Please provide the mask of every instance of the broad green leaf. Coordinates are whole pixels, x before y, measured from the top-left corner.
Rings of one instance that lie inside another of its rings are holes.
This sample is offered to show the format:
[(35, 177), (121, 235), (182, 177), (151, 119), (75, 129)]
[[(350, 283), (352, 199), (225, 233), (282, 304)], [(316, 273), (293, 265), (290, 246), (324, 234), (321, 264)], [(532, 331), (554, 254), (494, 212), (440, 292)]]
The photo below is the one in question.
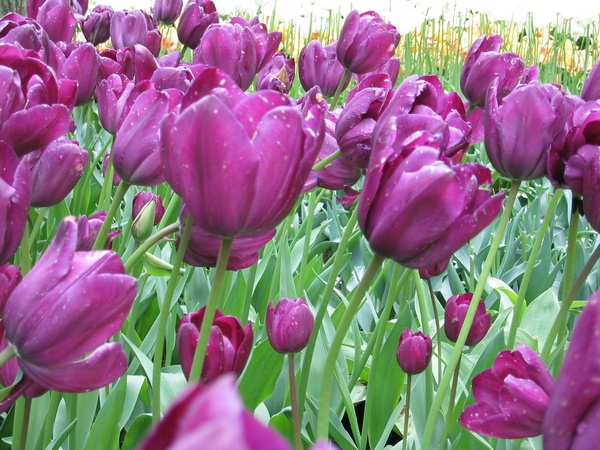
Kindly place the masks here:
[(127, 390), (127, 376), (123, 376), (115, 385), (111, 390), (102, 407), (97, 415), (83, 448), (83, 450), (105, 450), (118, 449), (120, 429), (119, 424), (119, 419), (121, 418), (123, 405)]
[(247, 408), (252, 411), (261, 403), (265, 400), (270, 397), (274, 390), (275, 383), (281, 372), (284, 362), (284, 355), (277, 353), (272, 347), (268, 340), (265, 339), (255, 347), (250, 360), (241, 378), (239, 385), (239, 392)]

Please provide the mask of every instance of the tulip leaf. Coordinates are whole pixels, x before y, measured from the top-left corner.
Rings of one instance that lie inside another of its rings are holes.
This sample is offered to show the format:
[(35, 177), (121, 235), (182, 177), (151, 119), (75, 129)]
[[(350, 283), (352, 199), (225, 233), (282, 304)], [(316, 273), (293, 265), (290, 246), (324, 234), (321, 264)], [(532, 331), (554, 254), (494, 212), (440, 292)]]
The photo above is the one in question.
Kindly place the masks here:
[(46, 448), (46, 450), (56, 450), (60, 449), (62, 445), (69, 436), (73, 430), (76, 424), (77, 419), (75, 419), (54, 439), (50, 442)]
[(545, 343), (550, 329), (548, 324), (552, 324), (560, 309), (559, 301), (553, 291), (548, 289), (529, 304), (525, 311), (521, 322), (519, 331), (527, 332), (533, 339), (537, 341), (537, 348), (542, 349)]
[(84, 445), (83, 450), (103, 450), (118, 449), (119, 445), (119, 437), (120, 433), (119, 420), (122, 414), (122, 410), (126, 395), (127, 381), (127, 376), (121, 378), (111, 390), (100, 410), (97, 415)]
[(137, 359), (142, 366), (146, 375), (148, 380), (151, 382), (152, 378), (153, 365), (151, 360), (143, 353), (141, 349), (131, 342), (127, 337), (123, 335), (123, 338), (133, 351)]
[(122, 409), (123, 410), (121, 418), (119, 422), (119, 427), (123, 429), (128, 422), (132, 414), (139, 397), (140, 392), (145, 381), (146, 381), (146, 377), (138, 375), (131, 375), (127, 377), (127, 390), (124, 403)]
[[(268, 340), (266, 339), (255, 347), (247, 367), (243, 374), (239, 384), (239, 392), (247, 408), (253, 411), (261, 403), (272, 395), (275, 387), (275, 383), (281, 372), (284, 361), (284, 355), (277, 353), (272, 347)], [(255, 382), (260, 379), (260, 383)]]
[(142, 414), (135, 419), (129, 428), (122, 445), (120, 450), (133, 450), (138, 447), (138, 445), (149, 431), (152, 426), (152, 418), (150, 414)]

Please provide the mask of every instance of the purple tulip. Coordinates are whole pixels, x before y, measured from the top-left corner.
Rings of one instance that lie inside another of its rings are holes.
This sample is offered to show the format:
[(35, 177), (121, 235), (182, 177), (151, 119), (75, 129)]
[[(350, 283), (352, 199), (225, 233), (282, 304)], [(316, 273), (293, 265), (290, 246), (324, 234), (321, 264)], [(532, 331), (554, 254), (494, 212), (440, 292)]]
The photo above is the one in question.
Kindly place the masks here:
[(295, 78), (295, 62), (293, 58), (285, 59), (285, 53), (281, 52), (273, 56), (273, 57), (258, 74), (256, 84), (258, 90), (265, 89), (271, 89), (285, 94), (289, 93)]
[[(301, 50), (298, 63), (299, 70), (298, 70), (300, 82), (307, 93), (313, 86), (318, 86), (326, 97), (333, 97), (344, 74), (345, 69), (338, 60), (336, 52), (337, 46), (337, 42), (332, 43), (324, 47), (318, 40), (311, 41)], [(349, 77), (342, 89), (346, 89), (350, 81)]]
[(543, 420), (543, 437), (544, 449), (550, 450), (587, 449), (595, 449), (600, 438), (600, 430), (597, 425), (600, 418), (600, 382), (598, 378), (600, 359), (600, 344), (598, 337), (600, 330), (600, 290), (591, 296), (575, 324), (566, 355)]
[(152, 85), (149, 81), (143, 81), (139, 83), (135, 83), (129, 80), (125, 75), (113, 74), (101, 81), (96, 88), (96, 97), (98, 105), (98, 115), (101, 123), (105, 130), (114, 135), (115, 135), (121, 124), (138, 97), (144, 92), (150, 89)]
[(292, 99), (274, 91), (260, 91), (247, 96), (227, 75), (215, 69), (206, 69), (190, 88), (191, 98), (195, 101), (186, 107), (190, 100), (184, 97), (181, 115), (170, 114), (163, 122), (161, 137), (163, 166), (167, 180), (175, 191), (180, 195), (198, 226), (208, 233), (224, 237), (262, 234), (274, 228), (289, 212), (295, 203), (312, 168), (324, 136), (323, 112), (317, 104), (303, 116), (297, 109)]
[(9, 296), (16, 286), (22, 279), (22, 275), (19, 267), (7, 263), (0, 265), (0, 317), (2, 317), (4, 313), (4, 306)]
[[(222, 241), (220, 237), (207, 233), (194, 223), (184, 257), (184, 261), (189, 264), (196, 267), (215, 267)], [(260, 250), (275, 236), (276, 230), (273, 229), (261, 234), (238, 237), (233, 240), (232, 246), (227, 266), (227, 270), (237, 271), (252, 266), (258, 261)], [(182, 205), (179, 217), (180, 229), (184, 228), (186, 220), (188, 216), (186, 206)], [(177, 247), (181, 239), (180, 233), (177, 234)]]
[(241, 17), (234, 17), (230, 20), (232, 24), (238, 24), (244, 27), (248, 27), (253, 34), (256, 47), (256, 55), (257, 61), (256, 72), (259, 73), (271, 59), (276, 52), (281, 42), (282, 37), (282, 33), (278, 31), (269, 32), (265, 24), (260, 22), (257, 16), (249, 21)]
[(51, 46), (49, 37), (46, 31), (33, 18), (25, 17), (17, 13), (10, 13), (0, 18), (0, 42), (3, 43), (17, 45), (24, 49), (32, 50), (43, 58)]
[(362, 74), (375, 71), (389, 61), (394, 54), (400, 38), (400, 34), (394, 26), (386, 23), (376, 12), (372, 11), (359, 14), (357, 10), (353, 10), (346, 18), (339, 37), (337, 48), (337, 58), (346, 69), (355, 74)]
[(400, 71), (400, 59), (396, 57), (393, 57), (377, 70), (363, 74), (355, 74), (354, 77), (357, 83), (358, 84), (366, 78), (372, 75), (377, 74), (383, 74), (387, 75), (390, 80), (393, 88), (397, 82)]
[(276, 351), (283, 354), (299, 352), (307, 346), (311, 336), (314, 326), (314, 316), (305, 300), (300, 298), (295, 299), (281, 298), (275, 307), (271, 301), (267, 308), (265, 325), (269, 341)]
[(81, 24), (82, 31), (87, 41), (91, 43), (95, 46), (105, 42), (110, 38), (110, 27), (112, 16), (114, 12), (112, 7), (105, 5), (99, 5), (94, 7), (90, 15), (85, 18)]
[(586, 101), (600, 100), (600, 57), (596, 62), (593, 67), (588, 74), (585, 80), (581, 93), (581, 98)]
[(486, 101), (486, 94), (497, 78), (497, 95), (499, 104), (504, 97), (514, 90), (524, 72), (524, 62), (518, 55), (511, 53), (498, 53), (503, 38), (495, 33), (489, 36), (481, 36), (470, 49), (461, 73), (460, 82), (461, 90), (471, 105), (483, 107)]
[(492, 222), (502, 208), (503, 194), (492, 196), (490, 191), (480, 187), (491, 183), (491, 172), (480, 164), (453, 164), (440, 157), (440, 149), (421, 144), (432, 140), (431, 134), (426, 130), (408, 135), (415, 142), (408, 145), (405, 120), (422, 121), (421, 117), (410, 114), (392, 117), (380, 126), (373, 138), (374, 146), (358, 207), (359, 225), (374, 251), (392, 259), (407, 267), (422, 269), (441, 263)]
[[(91, 251), (101, 228), (107, 215), (107, 211), (100, 211), (91, 215), (89, 218), (85, 215), (81, 216), (77, 219), (77, 231), (78, 233), (76, 249), (78, 251)], [(112, 242), (117, 236), (121, 234), (121, 230), (109, 232), (106, 243), (104, 248), (108, 250), (112, 249)]]
[[(251, 322), (243, 327), (235, 316), (225, 316), (217, 309), (211, 330), (201, 377), (201, 381), (206, 384), (226, 373), (232, 372), (238, 376), (243, 372), (253, 346), (253, 332)], [(177, 335), (177, 349), (184, 374), (188, 380), (190, 373), (204, 315), (205, 307), (198, 311), (185, 315), (179, 323)]]
[(338, 118), (335, 129), (336, 138), (342, 155), (359, 168), (367, 168), (371, 153), (371, 138), (373, 130), (377, 121), (389, 102), (393, 94), (392, 85), (386, 74), (376, 74), (367, 78), (349, 93), (345, 105)]
[(111, 251), (77, 252), (78, 226), (74, 217), (67, 217), (61, 222), (56, 236), (46, 251), (8, 298), (3, 319), (9, 347), (13, 347), (21, 369), (26, 375), (46, 389), (72, 393), (94, 390), (107, 385), (123, 375), (127, 368), (127, 356), (119, 343), (106, 343), (121, 327), (135, 298), (137, 283), (136, 279), (125, 274), (123, 264), (119, 256)]
[(424, 280), (428, 280), (443, 273), (446, 269), (450, 261), (450, 257), (442, 262), (434, 264), (430, 266), (419, 269), (419, 274), (420, 278)]
[[(469, 292), (470, 293), (460, 294), (453, 296), (447, 301), (445, 309), (445, 320), (444, 327), (447, 338), (452, 342), (456, 342), (461, 331), (469, 307), (471, 303), (473, 294)], [(479, 301), (473, 322), (468, 334), (465, 345), (472, 346), (480, 342), (486, 335), (491, 325), (491, 315), (487, 313), (485, 305), (483, 301)]]
[(150, 237), (154, 226), (158, 224), (164, 215), (165, 211), (161, 197), (152, 193), (144, 191), (139, 191), (134, 198), (132, 208), (132, 219), (131, 232), (135, 239), (140, 242), (144, 241)]
[(181, 393), (164, 417), (140, 445), (139, 450), (162, 450), (194, 447), (215, 450), (243, 449), (248, 450), (291, 450), (291, 446), (285, 439), (258, 420), (245, 409), (242, 401), (235, 387), (235, 379), (231, 376), (224, 376), (209, 385), (195, 384)]
[(85, 171), (89, 156), (88, 152), (80, 147), (78, 142), (63, 138), (59, 138), (41, 150), (34, 151), (26, 155), (23, 160), (27, 162), (31, 172), (31, 206), (38, 207), (44, 207), (58, 204), (71, 192)]
[(402, 332), (396, 354), (398, 363), (401, 369), (407, 374), (412, 375), (422, 373), (427, 368), (432, 356), (432, 342), (429, 335), (425, 335), (421, 332), (414, 333), (408, 328)]
[(69, 0), (46, 0), (40, 7), (35, 20), (42, 26), (52, 40), (56, 42), (62, 41), (69, 42), (74, 38), (77, 22)]
[(219, 21), (219, 17), (213, 2), (209, 0), (189, 0), (180, 18), (177, 30), (178, 37), (181, 43), (194, 50), (198, 45), (206, 30), (210, 25)]
[(69, 54), (62, 66), (62, 77), (76, 81), (78, 87), (75, 105), (80, 106), (92, 99), (96, 86), (100, 65), (100, 58), (95, 47), (89, 43), (82, 43)]
[(126, 47), (117, 50), (113, 49), (106, 49), (100, 52), (100, 79), (102, 80), (107, 79), (110, 75), (115, 74), (123, 75), (129, 79), (134, 79), (135, 75), (135, 69), (134, 54), (132, 49)]
[(132, 11), (115, 11), (111, 19), (110, 32), (111, 40), (114, 49), (128, 48), (133, 50), (136, 44), (145, 46), (153, 55), (157, 56), (160, 50), (161, 40), (161, 35), (157, 27), (155, 20), (142, 10), (136, 10)]
[(522, 344), (517, 344), (517, 351), (504, 350), (498, 354), (491, 368), (473, 377), (473, 393), (475, 404), (467, 407), (460, 416), (459, 423), (469, 430), (490, 437), (510, 439), (518, 439), (536, 436), (542, 433), (542, 423), (555, 383), (553, 377), (540, 357), (530, 348)]
[(26, 162), (22, 162), (7, 144), (0, 142), (0, 265), (9, 261), (18, 248), (25, 229), (29, 210), (30, 194), (30, 172)]
[(600, 232), (600, 147), (594, 151), (586, 162), (583, 172), (583, 210), (587, 220), (593, 229)]
[(112, 154), (113, 162), (116, 173), (126, 182), (137, 185), (153, 186), (161, 183), (165, 180), (159, 150), (160, 128), (161, 119), (170, 112), (170, 102), (169, 95), (154, 88), (149, 88), (136, 99), (127, 115), (123, 120), (116, 134)]
[[(485, 144), (487, 153), (494, 168), (503, 175), (511, 179), (530, 180), (542, 177), (546, 172), (548, 154), (553, 146), (562, 146), (566, 135), (565, 125), (567, 117), (567, 110), (562, 92), (553, 85), (529, 85), (520, 87), (505, 97), (501, 105), (499, 105), (497, 93), (498, 87), (496, 82), (490, 87), (485, 107)], [(522, 116), (523, 108), (531, 113)]]
[(154, 6), (152, 10), (154, 16), (158, 22), (169, 25), (173, 24), (177, 19), (181, 13), (183, 6), (183, 0), (155, 0)]

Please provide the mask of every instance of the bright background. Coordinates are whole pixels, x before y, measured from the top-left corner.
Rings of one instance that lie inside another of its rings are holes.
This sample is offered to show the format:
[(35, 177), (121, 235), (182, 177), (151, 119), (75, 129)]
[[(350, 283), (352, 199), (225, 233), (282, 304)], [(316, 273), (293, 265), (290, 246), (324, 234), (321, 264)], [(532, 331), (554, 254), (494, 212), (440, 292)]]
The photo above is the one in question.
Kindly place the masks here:
[[(328, 17), (331, 11), (345, 13), (357, 8), (360, 12), (374, 10), (394, 24), (402, 34), (421, 24), (425, 17), (436, 18), (441, 15), (450, 20), (456, 14), (470, 11), (488, 13), (491, 19), (524, 22), (530, 13), (536, 25), (543, 26), (568, 18), (573, 19), (574, 33), (580, 28), (591, 21), (598, 21), (600, 17), (600, 3), (593, 0), (497, 0), (491, 1), (471, 0), (300, 0), (213, 0), (220, 14), (229, 14), (244, 11), (254, 16), (260, 9), (265, 14), (270, 15), (275, 6), (278, 19), (285, 21), (292, 20), (297, 24), (308, 24), (312, 13), (313, 21)], [(95, 4), (107, 4), (116, 9), (129, 9), (140, 8), (149, 10), (154, 0), (96, 0)]]

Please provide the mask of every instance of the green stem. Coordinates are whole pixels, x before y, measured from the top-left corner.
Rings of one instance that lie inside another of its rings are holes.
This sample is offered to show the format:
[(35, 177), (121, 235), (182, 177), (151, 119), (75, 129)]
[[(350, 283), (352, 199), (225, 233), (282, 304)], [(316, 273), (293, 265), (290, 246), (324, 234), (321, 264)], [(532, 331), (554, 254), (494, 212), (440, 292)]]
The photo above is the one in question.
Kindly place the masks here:
[(537, 232), (535, 241), (530, 254), (523, 277), (513, 312), (513, 316), (507, 342), (507, 348), (511, 349), (515, 346), (516, 335), (521, 319), (525, 296), (537, 259), (538, 254), (549, 226), (554, 217), (554, 211), (562, 195), (562, 189), (557, 189), (554, 193), (545, 215), (544, 219), (540, 228)]
[(14, 357), (18, 356), (17, 355), (16, 349), (14, 345), (10, 343), (8, 343), (7, 347), (3, 350), (0, 353), (0, 367), (4, 366), (4, 365)]
[(453, 418), (455, 402), (458, 383), (460, 376), (460, 364), (461, 360), (460, 359), (455, 369), (451, 389), (449, 402), (448, 409), (446, 415), (446, 422), (443, 433), (441, 441), (442, 446), (443, 446), (449, 432), (450, 427), (453, 423)]
[(339, 83), (331, 103), (330, 106), (330, 111), (334, 110), (338, 103), (341, 92), (345, 89), (345, 86), (352, 74), (349, 70), (346, 69)]
[(314, 352), (316, 343), (327, 308), (340, 270), (346, 248), (351, 237), (357, 222), (357, 208), (355, 208), (347, 223), (343, 233), (338, 247), (333, 258), (330, 274), (325, 288), (319, 300), (319, 305), (315, 317), (315, 325), (309, 343), (304, 352), (303, 362), (302, 366), (298, 392), (299, 398), (299, 414), (301, 419), (303, 415), (307, 386)]
[(218, 257), (211, 289), (201, 326), (198, 342), (195, 352), (189, 378), (190, 383), (200, 380), (202, 370), (206, 354), (209, 337), (215, 314), (218, 306), (221, 288), (226, 270), (233, 242), (233, 238), (222, 238), (221, 248)]
[(98, 250), (104, 248), (105, 243), (112, 225), (112, 221), (120, 207), (124, 197), (131, 184), (122, 181), (119, 186), (116, 192), (106, 216), (106, 217), (97, 237), (92, 250)]
[(546, 341), (541, 354), (542, 359), (547, 363), (553, 345), (557, 337), (563, 335), (558, 333), (566, 326), (569, 310), (578, 292), (583, 285), (600, 256), (600, 245), (594, 251), (586, 263), (578, 277), (571, 288), (566, 298), (562, 301), (560, 310), (551, 327)]
[(180, 270), (191, 233), (193, 225), (193, 219), (189, 215), (186, 220), (180, 243), (176, 255), (171, 274), (168, 281), (164, 299), (159, 314), (159, 320), (156, 340), (154, 352), (152, 382), (152, 418), (155, 423), (160, 420), (160, 399), (161, 373), (166, 327), (171, 306), (172, 298), (179, 280)]
[(249, 315), (252, 299), (258, 264), (255, 264), (250, 267), (247, 280), (243, 306), (242, 313), (240, 317), (240, 321), (243, 327), (247, 323)]
[(31, 232), (29, 236), (29, 249), (30, 253), (33, 249), (33, 245), (37, 244), (37, 236), (47, 212), (48, 208), (44, 207), (38, 209), (38, 214), (35, 222)]
[(342, 153), (340, 149), (339, 149), (334, 152), (321, 160), (313, 166), (312, 170), (315, 171), (322, 169), (328, 165), (335, 160), (342, 156)]
[[(561, 285), (560, 294), (559, 298), (564, 298), (568, 292), (572, 284), (574, 275), (576, 255), (578, 231), (579, 219), (579, 212), (575, 204), (573, 203), (571, 211), (571, 220), (569, 224), (568, 244), (565, 264), (565, 268)], [(572, 202), (576, 202), (574, 198)]]
[[(419, 304), (419, 308), (421, 315), (421, 327), (424, 335), (431, 335), (429, 324), (429, 320), (427, 316), (427, 302), (426, 300), (422, 281), (417, 270), (415, 268), (412, 272), (416, 288), (417, 296)], [(426, 392), (425, 402), (428, 406), (432, 400), (433, 396), (434, 381), (433, 378), (433, 370), (430, 363), (428, 364), (425, 371), (426, 383), (425, 381)]]
[(27, 441), (27, 435), (29, 426), (32, 398), (21, 398), (16, 402), (15, 415), (15, 421), (13, 425), (13, 437), (12, 448), (18, 450), (25, 450)]
[(438, 350), (437, 352), (438, 354), (438, 380), (440, 380), (442, 376), (442, 341), (440, 332), (441, 330), (437, 307), (437, 300), (435, 296), (431, 279), (427, 279), (427, 283), (433, 310), (435, 322), (436, 332), (436, 338)]
[(21, 262), (20, 260), (21, 271), (23, 275), (29, 272), (32, 266), (32, 263), (30, 249), (30, 245), (28, 228), (29, 228), (28, 222), (26, 222), (25, 230), (24, 230), (22, 238), (20, 245), (21, 253)]
[(331, 388), (335, 368), (338, 356), (344, 339), (362, 303), (364, 296), (376, 275), (385, 258), (378, 254), (374, 254), (373, 258), (359, 284), (356, 288), (341, 319), (329, 349), (323, 371), (321, 390), (319, 400), (319, 409), (317, 421), (317, 439), (324, 439), (328, 438)]
[(466, 314), (461, 331), (455, 344), (445, 372), (439, 385), (428, 415), (423, 440), (423, 448), (432, 448), (432, 442), (436, 419), (449, 386), (455, 369), (462, 355), (462, 350), (474, 319), (478, 304), (481, 299), (487, 279), (496, 256), (497, 251), (502, 240), (520, 187), (520, 180), (513, 180), (511, 186), (510, 192), (506, 201), (504, 210), (483, 267), (477, 284), (473, 294), (473, 299)]
[(298, 413), (298, 402), (296, 384), (295, 376), (294, 361), (295, 353), (288, 353), (288, 360), (290, 384), (290, 396), (291, 402), (294, 436), (295, 450), (303, 450), (301, 431), (300, 417)]
[(125, 267), (125, 272), (129, 273), (135, 266), (145, 253), (162, 240), (169, 235), (179, 230), (180, 226), (178, 222), (175, 222), (158, 231), (158, 232), (151, 236), (139, 246), (136, 250), (127, 260), (124, 265)]
[(403, 450), (407, 450), (408, 446), (408, 431), (409, 425), (410, 407), (411, 393), (412, 375), (407, 373), (407, 378), (406, 399), (404, 413), (404, 424), (402, 440), (403, 444), (402, 446)]
[(313, 226), (313, 221), (316, 205), (316, 191), (312, 190), (309, 195), (309, 199), (307, 215), (305, 220), (306, 224), (305, 241), (304, 239), (303, 251), (301, 259), (299, 274), (298, 286), (297, 290), (300, 296), (304, 295), (305, 282), (306, 276), (306, 269), (311, 241), (311, 234)]

